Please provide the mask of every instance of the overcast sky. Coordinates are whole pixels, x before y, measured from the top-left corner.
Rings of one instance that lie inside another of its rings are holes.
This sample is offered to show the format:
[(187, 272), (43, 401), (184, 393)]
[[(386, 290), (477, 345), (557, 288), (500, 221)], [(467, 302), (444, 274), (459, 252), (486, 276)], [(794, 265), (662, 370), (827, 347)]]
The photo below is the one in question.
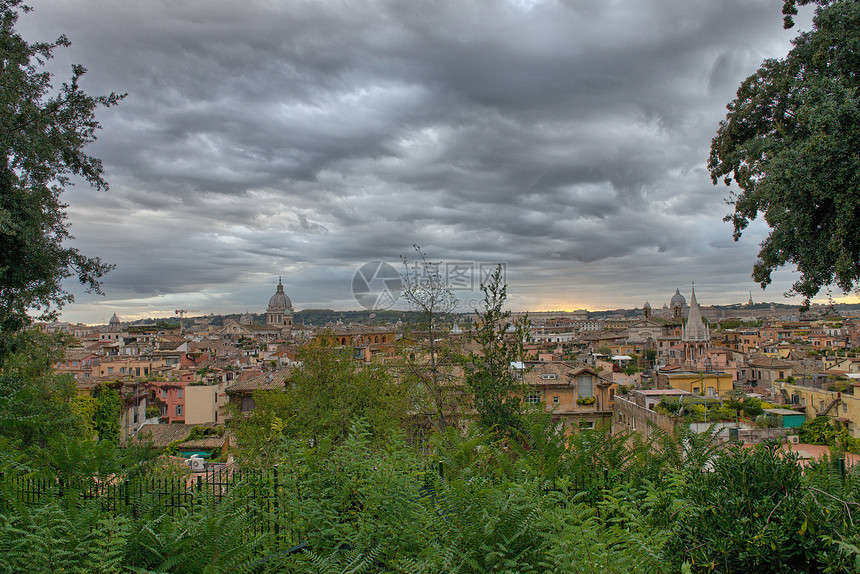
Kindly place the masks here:
[[(665, 304), (678, 286), (688, 299), (693, 280), (700, 304), (723, 304), (753, 300), (781, 301), (795, 274), (786, 269), (764, 293), (749, 277), (765, 228), (757, 222), (735, 243), (724, 217), (729, 188), (712, 185), (705, 166), (710, 142), (738, 86), (765, 58), (785, 56), (798, 29), (782, 30), (781, 2), (746, 0), (668, 0), (306, 1), (44, 0), (17, 25), (27, 40), (50, 40), (64, 32), (74, 43), (51, 63), (60, 81), (73, 61), (89, 68), (84, 85), (89, 93), (128, 92), (121, 106), (97, 112), (104, 129), (88, 151), (103, 159), (111, 190), (99, 193), (80, 185), (64, 194), (77, 248), (117, 265), (104, 281), (105, 298), (82, 294), (62, 314), (66, 321), (105, 322), (115, 311), (122, 319), (171, 314), (179, 307), (201, 313), (263, 312), (281, 274), (295, 308), (360, 309), (352, 294), (353, 276), (362, 264), (378, 260), (396, 265), (418, 243), (430, 258), (450, 263), (505, 264), (512, 309), (598, 309)], [(797, 26), (809, 29), (807, 12)]]

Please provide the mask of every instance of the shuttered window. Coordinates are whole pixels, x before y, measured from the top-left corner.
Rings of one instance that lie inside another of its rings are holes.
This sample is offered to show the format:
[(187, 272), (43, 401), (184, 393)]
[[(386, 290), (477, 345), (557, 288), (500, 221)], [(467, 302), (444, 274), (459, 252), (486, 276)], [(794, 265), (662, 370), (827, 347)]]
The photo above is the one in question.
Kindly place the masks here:
[(590, 375), (579, 375), (577, 379), (578, 387), (578, 396), (582, 398), (595, 396), (593, 394), (593, 377)]

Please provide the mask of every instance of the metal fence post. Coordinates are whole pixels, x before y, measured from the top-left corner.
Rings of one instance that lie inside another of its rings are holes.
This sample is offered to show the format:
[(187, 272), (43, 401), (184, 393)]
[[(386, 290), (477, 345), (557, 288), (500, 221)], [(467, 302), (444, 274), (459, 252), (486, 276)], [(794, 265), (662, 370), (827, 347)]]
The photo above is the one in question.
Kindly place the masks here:
[(278, 472), (278, 465), (276, 464), (273, 468), (273, 504), (274, 526), (274, 530), (276, 543), (276, 547), (280, 548), (280, 525), (279, 506), (278, 493), (279, 489)]
[(194, 505), (194, 501), (197, 500), (197, 506), (201, 506), (203, 502), (201, 498), (202, 488), (202, 476), (198, 474), (196, 478), (196, 491), (192, 500), (192, 506)]

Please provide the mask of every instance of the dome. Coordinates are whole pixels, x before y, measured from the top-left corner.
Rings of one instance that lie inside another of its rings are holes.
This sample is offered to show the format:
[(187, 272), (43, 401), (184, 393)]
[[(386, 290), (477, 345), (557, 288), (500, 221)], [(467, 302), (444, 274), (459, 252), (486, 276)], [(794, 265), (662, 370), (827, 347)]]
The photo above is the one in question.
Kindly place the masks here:
[(643, 309), (651, 309), (651, 306), (649, 302), (647, 301), (646, 301), (643, 307)]
[(288, 296), (285, 294), (283, 286), (279, 277), (279, 283), (275, 294), (270, 299), (268, 306), (269, 312), (278, 311), (283, 312), (288, 310), (292, 312), (292, 303)]
[(673, 308), (680, 307), (686, 307), (687, 302), (684, 296), (680, 294), (679, 289), (676, 289), (676, 293), (672, 297), (669, 305)]
[(109, 325), (114, 326), (119, 326), (121, 322), (120, 321), (115, 312), (109, 321)]

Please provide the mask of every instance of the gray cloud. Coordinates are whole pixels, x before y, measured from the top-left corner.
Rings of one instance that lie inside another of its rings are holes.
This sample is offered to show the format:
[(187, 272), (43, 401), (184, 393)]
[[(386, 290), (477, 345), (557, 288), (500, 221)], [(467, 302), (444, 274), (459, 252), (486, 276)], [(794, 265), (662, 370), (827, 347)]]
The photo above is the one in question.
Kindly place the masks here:
[[(418, 242), (433, 259), (506, 263), (514, 306), (609, 307), (640, 305), (696, 280), (703, 303), (744, 301), (753, 285), (749, 276), (763, 228), (753, 227), (737, 245), (722, 220), (728, 189), (711, 186), (705, 167), (708, 145), (739, 82), (765, 58), (783, 56), (794, 33), (782, 31), (780, 11), (769, 2), (661, 0), (602, 3), (574, 1), (312, 2), (111, 2), (107, 0), (44, 1), (18, 27), (33, 41), (66, 33), (75, 44), (59, 56), (52, 70), (80, 61), (90, 69), (84, 84), (91, 93), (129, 92), (120, 107), (99, 112), (104, 129), (90, 151), (104, 161), (111, 188), (108, 194), (77, 188), (66, 196), (78, 248), (118, 264), (105, 283), (106, 299), (81, 296), (65, 317), (98, 321), (109, 307), (131, 316), (165, 306), (192, 306), (206, 312), (260, 310), (280, 273), (297, 307), (352, 305), (349, 279), (362, 262), (378, 259), (396, 262)], [(791, 281), (787, 271), (783, 280), (766, 294), (777, 300)]]

